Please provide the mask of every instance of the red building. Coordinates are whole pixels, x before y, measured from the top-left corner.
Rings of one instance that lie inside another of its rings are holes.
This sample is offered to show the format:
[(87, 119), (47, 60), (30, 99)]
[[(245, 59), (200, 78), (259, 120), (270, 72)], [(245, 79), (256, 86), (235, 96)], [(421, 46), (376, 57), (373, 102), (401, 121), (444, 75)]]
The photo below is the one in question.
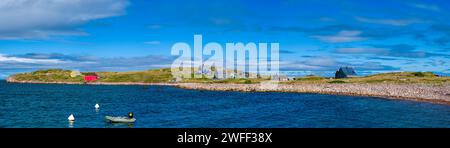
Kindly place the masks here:
[(84, 77), (84, 81), (87, 82), (91, 82), (95, 81), (99, 79), (99, 76), (97, 74), (93, 73), (94, 74), (85, 74)]

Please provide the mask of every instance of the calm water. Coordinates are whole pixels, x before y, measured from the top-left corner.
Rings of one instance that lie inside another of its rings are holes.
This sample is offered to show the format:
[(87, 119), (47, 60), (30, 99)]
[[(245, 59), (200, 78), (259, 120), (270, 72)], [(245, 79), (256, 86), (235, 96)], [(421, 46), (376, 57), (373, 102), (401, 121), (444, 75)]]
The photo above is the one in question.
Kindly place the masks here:
[[(105, 86), (71, 85), (19, 84), (8, 84), (1, 80), (0, 85), (0, 127), (148, 127), (450, 127), (450, 106), (444, 105), (406, 101), (397, 101), (368, 97), (358, 97), (312, 94), (280, 93), (256, 93), (222, 92), (187, 90), (172, 87), (154, 86)], [(131, 124), (115, 124), (105, 123), (104, 115), (125, 115), (130, 111), (134, 112), (138, 122)], [(67, 118), (72, 112), (77, 120), (72, 124), (68, 123)], [(98, 102), (101, 107), (97, 112), (93, 106)]]

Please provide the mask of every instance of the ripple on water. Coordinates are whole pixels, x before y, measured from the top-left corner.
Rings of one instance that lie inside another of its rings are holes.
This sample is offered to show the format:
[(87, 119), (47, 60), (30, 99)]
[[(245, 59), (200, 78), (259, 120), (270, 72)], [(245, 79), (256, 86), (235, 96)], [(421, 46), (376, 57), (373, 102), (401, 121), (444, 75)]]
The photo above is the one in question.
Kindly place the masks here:
[[(118, 128), (143, 127), (450, 127), (450, 107), (446, 105), (407, 101), (391, 100), (372, 97), (341, 96), (320, 94), (280, 93), (257, 93), (223, 92), (188, 90), (165, 86), (110, 86), (76, 85), (30, 84), (8, 84), (0, 81), (0, 127), (95, 127)], [(109, 115), (119, 116), (125, 115), (130, 111), (134, 112), (137, 119), (136, 124), (113, 124), (105, 122), (104, 116)], [(67, 116), (74, 113), (76, 119), (75, 123), (68, 123)], [(97, 102), (102, 107), (96, 111), (94, 107)]]

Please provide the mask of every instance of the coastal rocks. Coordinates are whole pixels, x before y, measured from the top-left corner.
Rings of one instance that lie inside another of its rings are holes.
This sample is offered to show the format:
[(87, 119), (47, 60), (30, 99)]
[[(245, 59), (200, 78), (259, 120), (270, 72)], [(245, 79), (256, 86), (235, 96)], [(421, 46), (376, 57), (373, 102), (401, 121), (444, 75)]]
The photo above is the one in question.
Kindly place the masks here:
[(7, 77), (6, 82), (11, 83), (13, 83), (15, 80), (11, 77)]
[(332, 94), (344, 95), (373, 96), (384, 97), (394, 99), (402, 99), (423, 101), (450, 104), (450, 86), (436, 86), (421, 84), (387, 84), (383, 83), (379, 84), (278, 84), (278, 88), (269, 90), (261, 89), (260, 84), (220, 84), (212, 83), (214, 84), (196, 83), (180, 83), (176, 86), (183, 88), (188, 89), (211, 90), (216, 91), (232, 91), (255, 92), (264, 92), (269, 91), (288, 92)]
[(175, 86), (178, 84), (174, 83), (153, 83), (135, 82), (94, 82), (90, 83), (78, 82), (52, 82), (34, 81), (22, 81), (16, 80), (12, 77), (8, 77), (6, 80), (6, 82), (11, 83), (20, 83), (39, 84), (60, 84), (79, 85), (141, 85), (146, 86), (150, 85), (159, 86)]

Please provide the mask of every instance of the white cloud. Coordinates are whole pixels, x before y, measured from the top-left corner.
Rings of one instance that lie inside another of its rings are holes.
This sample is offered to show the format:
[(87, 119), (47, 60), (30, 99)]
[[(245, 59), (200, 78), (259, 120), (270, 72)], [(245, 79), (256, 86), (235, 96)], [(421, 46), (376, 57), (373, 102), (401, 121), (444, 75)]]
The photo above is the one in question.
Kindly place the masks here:
[(26, 71), (40, 69), (58, 68), (67, 69), (78, 69), (84, 71), (120, 71), (143, 70), (154, 68), (169, 67), (171, 62), (174, 60), (172, 57), (152, 55), (147, 56), (135, 57), (128, 57), (106, 58), (94, 57), (83, 55), (74, 55), (52, 54), (32, 53), (27, 54), (19, 55), (10, 55), (0, 54), (0, 73), (6, 73)]
[(340, 66), (346, 65), (348, 64), (338, 61), (332, 57), (326, 56), (319, 56), (317, 57), (313, 57), (306, 59), (302, 61), (285, 61), (281, 63), (280, 64), (280, 68), (283, 70), (308, 70), (317, 71), (330, 70), (334, 70)]
[(441, 10), (439, 6), (426, 4), (412, 4), (412, 6), (418, 8), (428, 10), (435, 11), (439, 11)]
[(348, 42), (352, 42), (365, 40), (368, 39), (364, 37), (360, 37), (361, 31), (352, 31), (344, 30), (339, 32), (335, 35), (321, 35), (313, 36), (313, 37), (325, 42), (336, 43)]
[(0, 0), (0, 20), (2, 20), (0, 27), (0, 39), (23, 39), (46, 38), (55, 35), (87, 35), (83, 31), (79, 30), (78, 26), (89, 21), (120, 15), (124, 13), (125, 9), (128, 4), (128, 0)]
[(356, 20), (361, 22), (375, 24), (389, 25), (396, 26), (405, 26), (416, 23), (420, 23), (423, 21), (416, 19), (376, 19), (372, 18), (358, 17), (359, 16), (355, 17)]
[(338, 63), (334, 58), (330, 57), (313, 57), (315, 58), (311, 58), (303, 62), (305, 63), (305, 64), (313, 66), (324, 66), (322, 67), (330, 66), (334, 66), (338, 65), (339, 61)]
[(20, 63), (37, 64), (59, 64), (65, 62), (57, 59), (40, 59), (24, 58), (18, 57), (8, 56), (1, 54), (0, 55), (0, 63)]

